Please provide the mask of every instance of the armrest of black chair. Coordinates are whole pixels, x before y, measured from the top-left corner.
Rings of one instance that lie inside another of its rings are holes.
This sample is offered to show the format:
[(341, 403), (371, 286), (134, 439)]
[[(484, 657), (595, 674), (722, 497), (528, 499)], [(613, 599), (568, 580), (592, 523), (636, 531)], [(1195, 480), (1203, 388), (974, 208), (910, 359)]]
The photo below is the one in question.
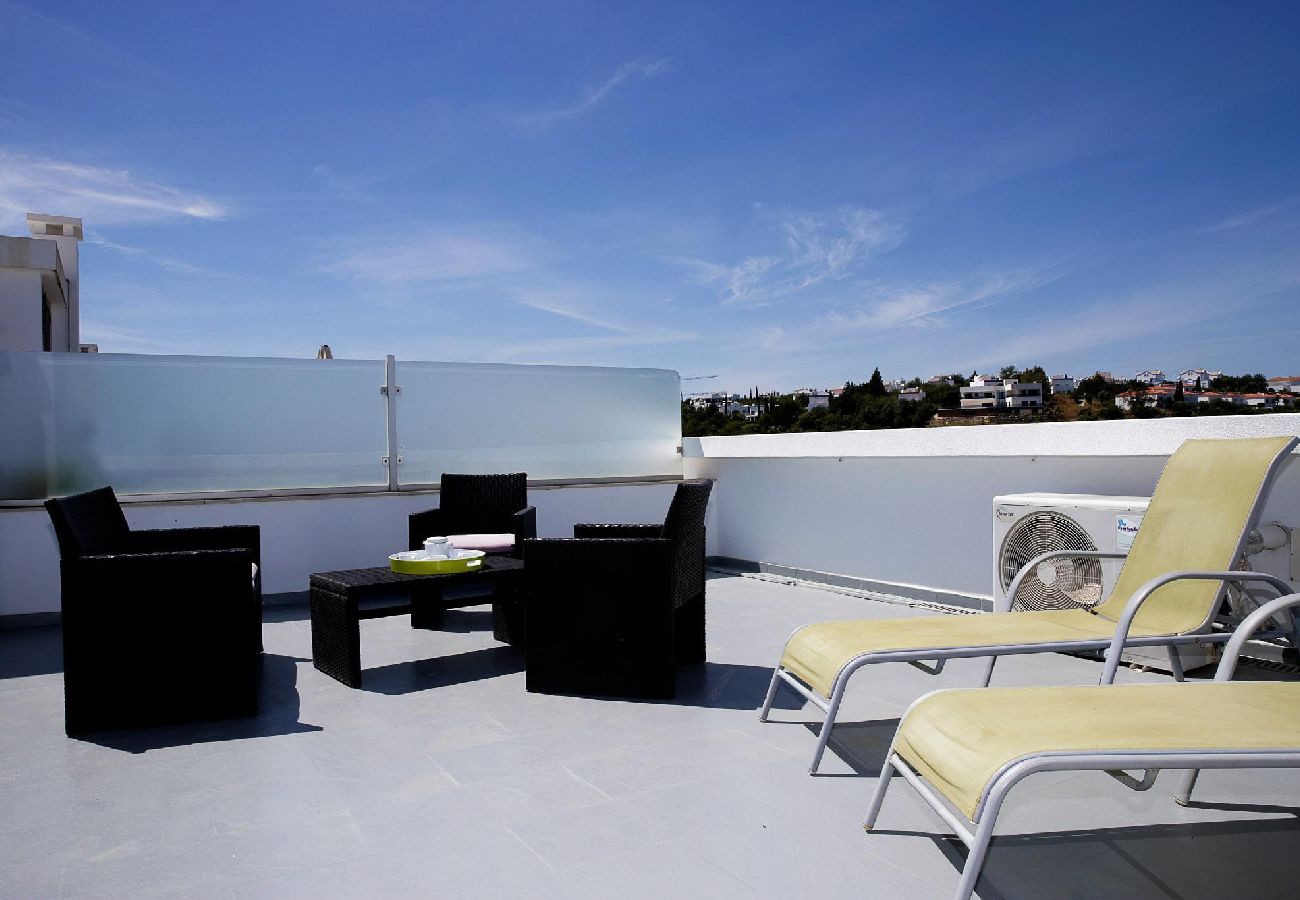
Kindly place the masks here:
[[(168, 609), (175, 615), (187, 615), (196, 604), (189, 600), (195, 592), (237, 598), (253, 595), (249, 569), (255, 555), (250, 548), (233, 548), (96, 555), (63, 560), (61, 564), (66, 588), (72, 588), (71, 596), (79, 602), (94, 594), (113, 594), (115, 599), (130, 603), (130, 598), (156, 595), (170, 597)], [(65, 589), (65, 603), (69, 593)]]
[(662, 537), (663, 526), (658, 524), (619, 524), (582, 523), (574, 525), (574, 538), (648, 538), (653, 539)]
[(408, 521), (408, 549), (413, 550), (422, 549), (424, 540), (429, 537), (446, 535), (448, 533), (446, 516), (440, 508), (435, 508), (428, 510), (410, 514)]
[(537, 537), (536, 508), (531, 505), (511, 515), (515, 540), (512, 555), (517, 558), (523, 558), (523, 541)]
[(262, 647), (260, 632), (262, 596), (262, 572), (260, 554), (260, 525), (231, 525), (227, 526), (186, 527), (132, 531), (130, 535), (131, 551), (136, 554), (173, 553), (191, 551), (247, 550), (251, 553), (252, 573), (252, 584), (255, 593), (258, 613), (259, 651)]
[(132, 530), (130, 540), (130, 552), (135, 553), (148, 553), (199, 550), (247, 549), (253, 552), (253, 562), (260, 563), (260, 527), (255, 525), (234, 525), (232, 526), (195, 527), (143, 530)]
[(537, 537), (536, 510), (532, 505), (512, 514), (513, 529), (516, 539), (517, 547), (524, 540)]

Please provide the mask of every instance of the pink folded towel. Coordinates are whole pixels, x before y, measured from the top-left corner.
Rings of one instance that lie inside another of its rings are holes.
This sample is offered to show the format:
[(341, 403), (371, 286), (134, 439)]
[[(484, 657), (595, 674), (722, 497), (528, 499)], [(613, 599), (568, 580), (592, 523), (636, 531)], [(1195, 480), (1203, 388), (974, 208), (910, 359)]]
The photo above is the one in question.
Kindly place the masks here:
[(457, 549), (466, 550), (479, 550), (489, 553), (498, 553), (509, 552), (514, 549), (515, 537), (512, 533), (495, 534), (491, 533), (479, 533), (477, 534), (455, 534), (447, 536), (452, 545)]

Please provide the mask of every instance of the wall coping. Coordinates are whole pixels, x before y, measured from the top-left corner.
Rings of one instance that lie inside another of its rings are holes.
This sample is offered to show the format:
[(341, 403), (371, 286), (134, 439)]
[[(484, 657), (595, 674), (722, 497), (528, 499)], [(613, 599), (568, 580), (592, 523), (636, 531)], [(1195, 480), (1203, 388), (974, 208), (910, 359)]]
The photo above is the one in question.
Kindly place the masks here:
[(1252, 415), (1079, 422), (983, 425), (840, 432), (819, 432), (723, 437), (688, 437), (683, 439), (683, 457), (699, 459), (726, 458), (768, 458), (1013, 457), (1164, 457), (1172, 454), (1184, 440), (1195, 438), (1231, 438), (1300, 435), (1300, 413), (1272, 413)]

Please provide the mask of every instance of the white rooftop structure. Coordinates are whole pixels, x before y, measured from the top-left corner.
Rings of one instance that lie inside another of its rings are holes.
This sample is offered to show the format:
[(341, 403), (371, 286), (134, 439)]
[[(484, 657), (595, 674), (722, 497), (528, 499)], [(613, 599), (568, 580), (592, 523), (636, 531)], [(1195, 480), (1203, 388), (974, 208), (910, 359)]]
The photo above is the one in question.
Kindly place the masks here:
[(83, 237), (82, 219), (32, 213), (26, 217), (31, 237), (0, 237), (0, 350), (76, 352), (80, 349), (78, 243)]

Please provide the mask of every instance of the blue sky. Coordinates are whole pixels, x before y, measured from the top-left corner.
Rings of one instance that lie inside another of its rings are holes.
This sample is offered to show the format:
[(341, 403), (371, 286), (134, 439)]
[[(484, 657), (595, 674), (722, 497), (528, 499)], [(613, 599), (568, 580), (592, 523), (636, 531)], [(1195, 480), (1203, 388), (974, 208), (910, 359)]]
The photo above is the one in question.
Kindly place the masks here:
[(888, 378), (1035, 364), (1077, 374), (1200, 367), (1275, 375), (1300, 373), (1300, 53), (1300, 5), (1289, 3), (669, 3), (367, 4), (0, 3), (0, 234), (23, 234), (26, 211), (84, 217), (82, 338), (118, 352), (309, 356), (326, 341), (340, 357), (655, 366), (705, 378), (685, 389), (795, 388), (865, 380), (876, 365)]

